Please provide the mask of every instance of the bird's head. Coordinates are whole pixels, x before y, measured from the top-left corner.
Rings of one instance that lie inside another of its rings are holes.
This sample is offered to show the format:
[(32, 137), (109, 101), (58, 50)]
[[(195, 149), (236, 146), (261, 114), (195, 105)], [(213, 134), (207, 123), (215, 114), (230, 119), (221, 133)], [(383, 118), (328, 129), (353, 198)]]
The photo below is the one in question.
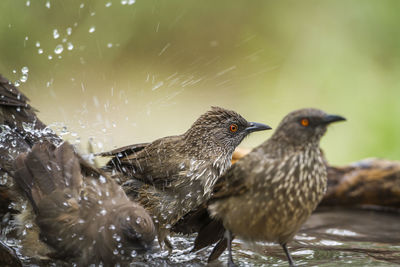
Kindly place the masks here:
[(347, 120), (343, 117), (338, 115), (334, 115), (328, 114), (323, 111), (318, 109), (309, 108), (307, 109), (302, 109), (294, 111), (288, 114), (281, 122), (273, 136), (273, 140), (280, 140), (295, 146), (303, 146), (311, 144), (316, 144), (318, 145), (321, 138), (327, 130), (327, 126), (334, 122), (342, 121)]
[(121, 230), (121, 237), (130, 248), (134, 249), (139, 251), (149, 249), (151, 246), (156, 234), (155, 227), (151, 218), (148, 214), (144, 208), (137, 204), (131, 202), (131, 203), (120, 206), (116, 209), (116, 213), (113, 219), (115, 228)]
[[(233, 151), (247, 135), (253, 132), (272, 129), (267, 125), (254, 122), (249, 122), (239, 114), (233, 111), (218, 107), (211, 107), (213, 108), (199, 117), (185, 134), (190, 140), (199, 145), (213, 144), (220, 146), (229, 151)], [(200, 143), (195, 141), (199, 139)]]

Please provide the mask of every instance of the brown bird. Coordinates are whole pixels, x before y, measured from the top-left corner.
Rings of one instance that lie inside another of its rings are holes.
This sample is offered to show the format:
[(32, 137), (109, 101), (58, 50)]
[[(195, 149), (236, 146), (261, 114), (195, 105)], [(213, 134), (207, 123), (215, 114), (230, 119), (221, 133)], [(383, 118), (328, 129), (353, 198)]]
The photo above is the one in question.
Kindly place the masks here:
[(19, 153), (28, 151), (34, 143), (44, 140), (48, 140), (56, 144), (60, 144), (62, 140), (51, 130), (46, 127), (37, 117), (35, 113), (36, 110), (28, 104), (29, 99), (23, 94), (11, 83), (4, 77), (0, 73), (0, 176), (2, 180), (0, 184), (0, 215), (11, 211), (9, 207), (12, 201), (12, 197), (9, 190), (13, 179), (8, 179), (8, 175), (7, 170), (10, 170), (16, 157)]
[[(319, 141), (326, 131), (329, 124), (333, 122), (345, 120), (342, 116), (328, 115), (321, 110), (313, 109), (301, 109), (288, 114), (283, 120), (271, 138), (253, 150), (228, 170), (216, 183), (213, 189), (213, 195), (208, 202), (208, 210), (213, 220), (207, 219), (208, 213), (204, 213), (204, 208), (190, 214), (185, 218), (186, 222), (199, 223), (198, 219), (202, 219), (207, 225), (193, 227), (200, 231), (195, 241), (199, 248), (216, 241), (215, 235), (221, 238), (213, 252), (211, 258), (217, 256), (228, 246), (229, 253), (228, 266), (234, 266), (231, 250), (232, 233), (244, 240), (276, 242), (280, 244), (286, 253), (290, 266), (295, 266), (286, 244), (291, 241), (295, 234), (321, 200), (326, 190), (327, 184), (327, 172), (324, 158), (319, 146)], [(221, 237), (222, 224), (225, 229), (225, 238)]]
[[(106, 264), (111, 261), (124, 259), (119, 246), (115, 252), (117, 255), (108, 258), (110, 250), (115, 243), (128, 244), (133, 248), (146, 247), (154, 235), (154, 226), (145, 210), (137, 204), (130, 202), (120, 186), (111, 181), (104, 173), (89, 164), (73, 151), (70, 145), (64, 144), (59, 148), (55, 149), (52, 145), (58, 145), (62, 143), (62, 139), (38, 119), (34, 109), (28, 103), (28, 98), (6, 79), (0, 75), (0, 176), (1, 180), (0, 191), (0, 203), (5, 212), (9, 212), (10, 202), (17, 210), (22, 212), (15, 221), (21, 225), (22, 251), (25, 256), (37, 257), (45, 256), (49, 253), (56, 257), (74, 260), (73, 257), (80, 257), (76, 262), (95, 261), (102, 261)], [(17, 167), (26, 171), (19, 175), (20, 181), (32, 181), (19, 187), (24, 191), (13, 190), (12, 186)], [(120, 236), (121, 242), (112, 240), (109, 235), (112, 229), (101, 229), (101, 223), (113, 223), (116, 238)], [(73, 208), (62, 207), (60, 202), (48, 203), (53, 199), (68, 204), (72, 201), (82, 201), (72, 207), (77, 209), (73, 214)], [(25, 201), (21, 199), (21, 195), (29, 198), (34, 211), (30, 208), (24, 209)], [(37, 227), (36, 220), (47, 216), (50, 221), (42, 220), (42, 228)], [(68, 225), (66, 221), (70, 217), (78, 221), (79, 225)], [(16, 164), (16, 159), (19, 155), (30, 151), (34, 144), (39, 144), (27, 155), (23, 155)], [(75, 181), (81, 181), (81, 184), (65, 185), (68, 180)], [(39, 240), (39, 234), (47, 239), (48, 246)], [(72, 240), (79, 235), (87, 241)], [(44, 166), (55, 166), (59, 169), (43, 169)], [(57, 240), (60, 244), (54, 241), (54, 234), (60, 233)], [(100, 233), (96, 236), (96, 227), (107, 234)], [(122, 210), (119, 216), (112, 216), (117, 210)], [(131, 223), (122, 221), (131, 215)], [(60, 205), (50, 210), (45, 210), (59, 203)], [(68, 191), (74, 192), (75, 195), (63, 194)], [(81, 192), (85, 194), (76, 196), (76, 192)], [(98, 251), (100, 255), (91, 255)], [(104, 253), (96, 250), (105, 249)], [(91, 237), (94, 244), (89, 242)], [(103, 217), (109, 222), (104, 222)], [(94, 224), (89, 220), (95, 220)], [(125, 256), (129, 251), (125, 250)]]
[(161, 138), (149, 144), (143, 144), (131, 146), (102, 154), (107, 156), (111, 155), (115, 157), (106, 164), (106, 170), (114, 173), (126, 180), (124, 188), (132, 197), (146, 208), (153, 216), (158, 229), (158, 239), (161, 246), (164, 242), (171, 249), (171, 245), (166, 237), (169, 233), (169, 229), (181, 216), (194, 209), (210, 197), (213, 186), (218, 177), (224, 173), (231, 164), (231, 159), (233, 151), (248, 134), (255, 131), (267, 130), (271, 127), (260, 123), (248, 122), (236, 112), (217, 107), (213, 107), (212, 109), (199, 117), (187, 132), (181, 135)]
[[(127, 259), (136, 254), (136, 250), (141, 250), (150, 247), (155, 235), (155, 229), (151, 218), (143, 208), (129, 200), (125, 193), (117, 183), (86, 163), (74, 150), (72, 146), (66, 142), (57, 147), (47, 142), (34, 145), (31, 152), (19, 155), (15, 162), (15, 168), (14, 179), (20, 190), (28, 199), (35, 213), (35, 221), (40, 230), (40, 239), (49, 245), (54, 251), (52, 257), (83, 266), (102, 263), (107, 266), (112, 266), (122, 260)], [(83, 164), (86, 168), (82, 169)]]

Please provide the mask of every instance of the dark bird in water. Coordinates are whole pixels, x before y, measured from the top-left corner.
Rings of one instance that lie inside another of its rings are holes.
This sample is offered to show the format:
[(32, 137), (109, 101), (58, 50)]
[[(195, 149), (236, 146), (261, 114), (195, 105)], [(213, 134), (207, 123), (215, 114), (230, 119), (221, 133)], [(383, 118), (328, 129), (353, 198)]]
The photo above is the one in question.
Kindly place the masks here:
[[(130, 259), (132, 251), (136, 256), (136, 250), (149, 248), (155, 236), (155, 229), (151, 218), (143, 207), (130, 201), (120, 186), (113, 180), (103, 176), (101, 172), (84, 162), (80, 156), (76, 154), (72, 146), (66, 142), (57, 147), (45, 142), (33, 146), (32, 151), (18, 156), (15, 162), (15, 168), (14, 179), (19, 189), (28, 199), (35, 214), (35, 221), (40, 230), (40, 239), (54, 249), (53, 257), (75, 263), (81, 266), (86, 266), (93, 263), (97, 264), (101, 263), (107, 266), (111, 266), (126, 258)], [(81, 165), (88, 165), (84, 173), (81, 169)]]
[[(122, 188), (100, 170), (95, 168), (80, 157), (68, 143), (61, 144), (63, 140), (38, 119), (33, 108), (28, 103), (28, 98), (6, 79), (0, 75), (0, 177), (2, 181), (0, 188), (0, 203), (4, 204), (5, 200), (10, 201), (3, 207), (7, 210), (11, 201), (14, 208), (21, 212), (15, 220), (19, 227), (23, 255), (36, 258), (48, 256), (83, 265), (101, 262), (105, 265), (111, 265), (135, 254), (130, 254), (132, 250), (147, 248), (155, 236), (155, 228), (150, 216), (142, 207), (128, 199)], [(29, 200), (30, 205), (25, 208), (25, 198)], [(0, 259), (0, 263), (8, 263)], [(15, 189), (12, 181), (16, 182)]]
[[(334, 122), (346, 120), (342, 117), (335, 115), (329, 115), (319, 109), (301, 109), (288, 114), (283, 120), (271, 138), (251, 151), (248, 155), (241, 159), (218, 180), (213, 188), (213, 194), (208, 203), (198, 210), (188, 214), (174, 227), (182, 232), (199, 231), (195, 244), (196, 250), (218, 241), (209, 259), (215, 259), (224, 251), (227, 245), (229, 251), (228, 266), (233, 266), (231, 248), (232, 234), (246, 241), (263, 241), (280, 243), (288, 259), (290, 266), (294, 266), (293, 260), (288, 250), (287, 245), (321, 200), (327, 188), (327, 175), (326, 164), (319, 143), (329, 124)], [(204, 208), (208, 206), (208, 212)]]
[(171, 226), (185, 214), (196, 208), (211, 196), (212, 189), (218, 177), (222, 175), (231, 165), (232, 152), (250, 132), (272, 129), (268, 126), (260, 123), (249, 122), (236, 112), (218, 107), (213, 107), (211, 110), (200, 116), (185, 134), (161, 138), (149, 144), (134, 145), (101, 154), (105, 156), (114, 156), (104, 168), (125, 180), (124, 189), (130, 193), (131, 197), (145, 207), (153, 217), (158, 230), (158, 239), (161, 246), (164, 242), (170, 248), (172, 247), (167, 238)]

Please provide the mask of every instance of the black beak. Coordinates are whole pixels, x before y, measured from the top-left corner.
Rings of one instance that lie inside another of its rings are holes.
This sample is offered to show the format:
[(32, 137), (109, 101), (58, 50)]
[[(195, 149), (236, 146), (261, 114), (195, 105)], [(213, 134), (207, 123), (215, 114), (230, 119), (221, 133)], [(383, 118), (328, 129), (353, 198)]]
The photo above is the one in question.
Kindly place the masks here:
[(345, 121), (346, 119), (344, 117), (337, 115), (329, 115), (329, 114), (323, 117), (323, 124), (329, 124), (335, 122), (341, 121)]
[(270, 126), (260, 123), (253, 122), (249, 122), (248, 127), (245, 128), (245, 131), (249, 133), (257, 131), (269, 130), (272, 129)]

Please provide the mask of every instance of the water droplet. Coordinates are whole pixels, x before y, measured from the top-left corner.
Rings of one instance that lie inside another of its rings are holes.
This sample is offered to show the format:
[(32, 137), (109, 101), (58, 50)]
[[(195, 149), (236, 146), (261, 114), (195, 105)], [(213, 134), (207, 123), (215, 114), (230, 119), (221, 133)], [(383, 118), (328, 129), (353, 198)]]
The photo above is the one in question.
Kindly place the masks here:
[(107, 211), (104, 209), (103, 208), (100, 212), (100, 214), (104, 216), (105, 215), (107, 214)]
[(50, 6), (50, 1), (47, 1), (45, 5), (46, 7), (46, 8), (50, 9), (51, 5)]
[(95, 32), (95, 26), (93, 26), (89, 28), (89, 33), (91, 33)]
[(126, 5), (128, 2), (128, 0), (121, 0), (121, 4), (124, 5)]
[(136, 257), (137, 256), (137, 252), (134, 250), (132, 250), (131, 254), (130, 254), (132, 258)]
[(43, 49), (39, 48), (41, 49), (38, 49), (38, 54), (43, 54)]
[(63, 49), (63, 45), (59, 44), (60, 45), (57, 45), (54, 51), (55, 54), (61, 54), (62, 53), (64, 48)]
[(58, 39), (60, 35), (59, 34), (58, 30), (56, 29), (54, 29), (53, 32), (53, 37), (54, 39)]
[(93, 16), (97, 13), (94, 12), (91, 12), (90, 15)]
[(36, 47), (40, 47), (40, 42), (38, 40), (36, 43)]
[(67, 48), (68, 50), (72, 50), (74, 48), (73, 44), (69, 42), (68, 44), (67, 42)]
[(22, 77), (20, 79), (21, 82), (24, 83), (27, 81), (28, 77), (27, 75), (22, 75)]
[(52, 58), (52, 55), (48, 55), (48, 59), (51, 60), (52, 60), (53, 56)]
[(80, 220), (79, 218), (78, 223), (81, 224), (85, 223), (85, 220), (81, 219)]
[(121, 239), (121, 237), (115, 233), (114, 232), (113, 237), (118, 243)]
[(29, 40), (29, 37), (27, 35), (25, 38), (25, 41)]
[(114, 45), (112, 43), (108, 43), (107, 46), (109, 48), (110, 48)]
[(21, 71), (23, 74), (27, 74), (29, 72), (29, 68), (27, 66), (23, 66), (25, 67), (22, 67)]
[(159, 88), (164, 84), (162, 81), (158, 82), (152, 89), (152, 91), (154, 91)]
[(118, 250), (116, 248), (113, 252), (114, 255), (117, 255), (118, 254)]
[(139, 224), (140, 224), (142, 219), (140, 218), (142, 217), (138, 217), (136, 220), (136, 223)]
[(30, 1), (29, 0), (26, 2), (26, 6), (29, 7), (30, 5)]
[(85, 8), (83, 7), (85, 6), (83, 2), (80, 6), (80, 8)]
[(105, 5), (105, 7), (109, 7), (113, 4), (111, 2), (107, 2)]
[(0, 176), (0, 185), (6, 185), (8, 181), (8, 176), (6, 172), (5, 174)]
[(109, 227), (110, 230), (115, 230), (116, 229), (115, 225), (111, 224)]
[(137, 1), (135, 0), (128, 0), (128, 5), (131, 5), (135, 3)]
[(100, 175), (99, 180), (101, 181), (99, 182), (103, 184), (106, 183), (106, 178), (104, 176)]

